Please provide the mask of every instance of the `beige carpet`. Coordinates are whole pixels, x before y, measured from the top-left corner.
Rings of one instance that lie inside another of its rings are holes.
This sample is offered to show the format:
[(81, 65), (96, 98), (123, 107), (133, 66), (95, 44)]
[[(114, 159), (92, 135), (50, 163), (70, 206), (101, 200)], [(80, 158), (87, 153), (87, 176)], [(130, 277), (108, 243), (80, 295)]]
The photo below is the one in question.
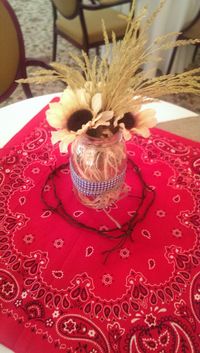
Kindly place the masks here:
[[(22, 0), (8, 0), (15, 11), (21, 26), (24, 38), (26, 52), (26, 56), (35, 58), (39, 58), (47, 62), (51, 62), (52, 48), (52, 24), (53, 26), (52, 10), (50, 0), (36, 0), (32, 1)], [(186, 94), (183, 94), (178, 96), (174, 95), (163, 97), (164, 100), (174, 103), (198, 113), (200, 113), (200, 97), (198, 96)], [(70, 63), (69, 52), (72, 51), (78, 53), (77, 49), (65, 40), (59, 37), (58, 44), (58, 50), (57, 61)], [(192, 120), (186, 123), (186, 120), (172, 124), (171, 122), (163, 125), (166, 129), (169, 125), (175, 132), (176, 128), (176, 124), (180, 124), (180, 128), (185, 130), (184, 134), (190, 129), (195, 129), (189, 133), (191, 138), (199, 138), (198, 133), (199, 126), (195, 125), (199, 122), (197, 118), (196, 120)], [(31, 86), (34, 96), (42, 95), (44, 94), (58, 92), (63, 90), (63, 85), (60, 83), (52, 83), (54, 84), (36, 85)], [(26, 98), (20, 86), (17, 89), (8, 100), (0, 105), (1, 107)], [(200, 66), (200, 55), (198, 55), (197, 60), (194, 66)], [(177, 131), (181, 133), (178, 126)]]

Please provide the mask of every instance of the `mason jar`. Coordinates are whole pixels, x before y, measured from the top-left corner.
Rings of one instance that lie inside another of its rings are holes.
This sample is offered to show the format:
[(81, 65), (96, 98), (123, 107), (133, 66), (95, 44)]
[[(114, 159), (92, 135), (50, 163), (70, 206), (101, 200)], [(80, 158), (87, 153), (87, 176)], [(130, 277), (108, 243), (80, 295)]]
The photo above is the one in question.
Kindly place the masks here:
[(99, 209), (107, 207), (119, 198), (125, 177), (127, 164), (127, 155), (125, 142), (120, 131), (119, 131), (110, 137), (104, 137), (98, 138), (83, 134), (77, 137), (73, 142), (71, 146), (70, 167), (71, 177), (75, 193), (80, 202), (86, 206)]

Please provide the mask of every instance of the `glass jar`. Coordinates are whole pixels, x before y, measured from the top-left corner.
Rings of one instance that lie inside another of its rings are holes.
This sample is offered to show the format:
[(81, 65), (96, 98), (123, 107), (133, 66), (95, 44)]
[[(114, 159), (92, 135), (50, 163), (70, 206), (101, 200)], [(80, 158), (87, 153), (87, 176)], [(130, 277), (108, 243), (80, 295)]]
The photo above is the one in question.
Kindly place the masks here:
[(101, 138), (95, 138), (85, 134), (81, 135), (74, 140), (71, 147), (70, 169), (72, 181), (74, 186), (74, 192), (81, 203), (89, 207), (101, 209), (107, 207), (119, 198), (124, 181), (126, 172), (127, 161), (126, 146), (123, 138), (121, 132), (118, 132), (111, 137)]

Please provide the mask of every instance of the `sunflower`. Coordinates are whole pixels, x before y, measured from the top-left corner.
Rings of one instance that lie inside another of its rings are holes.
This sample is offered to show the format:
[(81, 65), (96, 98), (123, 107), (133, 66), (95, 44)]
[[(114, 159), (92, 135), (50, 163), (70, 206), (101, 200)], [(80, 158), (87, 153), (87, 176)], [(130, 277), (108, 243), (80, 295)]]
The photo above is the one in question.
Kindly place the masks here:
[(78, 135), (85, 133), (90, 130), (94, 130), (100, 126), (107, 126), (110, 124), (109, 121), (113, 115), (113, 111), (102, 111), (103, 105), (102, 97), (101, 93), (97, 93), (92, 97), (88, 94), (84, 88), (80, 89), (73, 90), (70, 88), (66, 88), (61, 97), (59, 102), (49, 104), (49, 108), (46, 113), (46, 117), (49, 125), (58, 130), (51, 133), (51, 140), (53, 144), (60, 142), (59, 144), (60, 152), (63, 153), (67, 152), (68, 146)]
[(131, 139), (131, 138), (134, 133), (146, 138), (150, 136), (150, 133), (149, 128), (151, 128), (155, 126), (157, 122), (155, 112), (155, 110), (151, 109), (147, 109), (139, 112), (129, 112), (125, 113), (123, 117), (118, 118), (115, 124), (119, 124), (118, 125), (123, 134), (124, 139), (127, 140)]

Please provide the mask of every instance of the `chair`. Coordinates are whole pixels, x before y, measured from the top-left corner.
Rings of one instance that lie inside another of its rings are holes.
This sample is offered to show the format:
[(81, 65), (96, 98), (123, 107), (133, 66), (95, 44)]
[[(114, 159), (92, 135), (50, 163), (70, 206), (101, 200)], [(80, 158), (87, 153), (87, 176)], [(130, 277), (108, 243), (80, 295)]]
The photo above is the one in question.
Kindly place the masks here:
[[(200, 41), (200, 10), (197, 15), (194, 19), (182, 32), (177, 38), (177, 40), (194, 39), (199, 39)], [(175, 47), (173, 50), (169, 65), (167, 70), (167, 74), (169, 74), (171, 71), (173, 64), (177, 51), (178, 47)], [(192, 62), (194, 62), (200, 43), (196, 43), (192, 59)]]
[(57, 42), (57, 36), (60, 35), (66, 39), (78, 48), (83, 49), (88, 54), (90, 48), (96, 48), (98, 55), (98, 49), (100, 45), (104, 44), (104, 40), (102, 30), (102, 19), (104, 19), (109, 37), (111, 39), (112, 31), (115, 31), (117, 40), (121, 39), (124, 35), (127, 23), (124, 19), (119, 17), (120, 12), (112, 9), (111, 7), (132, 2), (129, 0), (91, 0), (91, 3), (84, 3), (79, 0), (51, 0), (53, 8), (53, 53), (52, 58), (54, 62), (56, 60)]
[[(27, 70), (26, 70), (28, 66), (40, 66), (46, 68), (50, 67), (42, 61), (25, 57), (25, 52), (23, 36), (21, 30), (20, 25), (14, 11), (10, 5), (7, 0), (0, 0), (0, 67), (0, 103), (4, 101), (13, 93), (17, 86), (16, 80), (22, 78), (27, 78)], [(23, 84), (22, 86), (26, 96), (28, 98), (32, 97), (31, 89), (28, 84)]]

